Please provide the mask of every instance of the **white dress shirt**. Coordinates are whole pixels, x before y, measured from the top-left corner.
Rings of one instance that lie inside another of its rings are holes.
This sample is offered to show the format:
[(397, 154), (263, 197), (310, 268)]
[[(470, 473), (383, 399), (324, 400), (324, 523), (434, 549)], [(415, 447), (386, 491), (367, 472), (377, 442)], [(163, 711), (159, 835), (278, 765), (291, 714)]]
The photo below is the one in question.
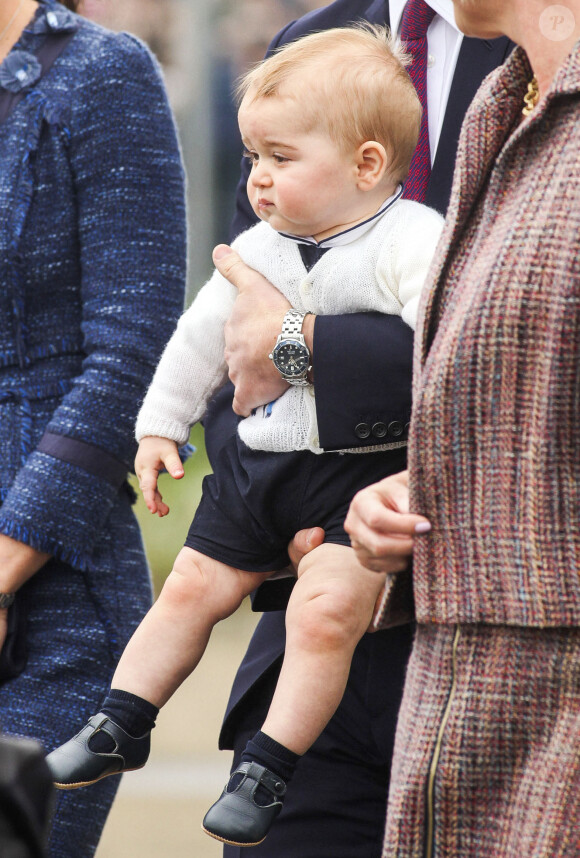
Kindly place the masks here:
[[(428, 51), (427, 86), (427, 102), (431, 159), (433, 164), (440, 135), (450, 90), (463, 35), (456, 26), (452, 0), (426, 0), (427, 4), (437, 13), (430, 25), (427, 33)], [(402, 15), (407, 0), (389, 0), (391, 31), (399, 34)]]

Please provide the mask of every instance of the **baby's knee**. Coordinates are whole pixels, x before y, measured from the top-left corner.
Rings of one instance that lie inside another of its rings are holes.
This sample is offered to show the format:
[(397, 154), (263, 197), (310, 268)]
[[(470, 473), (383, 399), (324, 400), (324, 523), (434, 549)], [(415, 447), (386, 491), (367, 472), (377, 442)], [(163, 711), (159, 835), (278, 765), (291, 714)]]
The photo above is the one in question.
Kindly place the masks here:
[(161, 596), (167, 604), (179, 605), (185, 603), (193, 604), (208, 615), (215, 622), (225, 619), (237, 610), (244, 598), (268, 576), (265, 574), (245, 572), (229, 566), (186, 546), (179, 553), (163, 588)]
[(180, 551), (175, 560), (172, 569), (163, 585), (162, 596), (165, 600), (181, 604), (185, 601), (199, 600), (200, 604), (207, 599), (210, 585), (209, 577), (205, 568), (208, 559), (195, 550), (185, 547)]
[(331, 649), (352, 648), (358, 641), (368, 626), (368, 620), (353, 589), (347, 586), (342, 586), (342, 582), (328, 582), (327, 586), (305, 601), (298, 604), (288, 617), (287, 624), (294, 629), (304, 648), (313, 649), (321, 648), (327, 650)]

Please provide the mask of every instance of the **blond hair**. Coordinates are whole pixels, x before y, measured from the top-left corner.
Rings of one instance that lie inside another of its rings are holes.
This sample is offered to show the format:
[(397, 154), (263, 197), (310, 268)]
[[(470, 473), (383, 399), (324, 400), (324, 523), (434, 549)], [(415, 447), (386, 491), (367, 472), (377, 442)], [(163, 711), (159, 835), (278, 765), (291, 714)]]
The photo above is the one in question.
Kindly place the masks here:
[(238, 83), (236, 93), (239, 103), (247, 97), (250, 101), (277, 96), (300, 101), (306, 129), (323, 128), (342, 150), (354, 150), (368, 140), (375, 140), (384, 146), (389, 160), (388, 175), (394, 181), (402, 181), (407, 177), (411, 159), (418, 139), (421, 117), (421, 106), (414, 87), (405, 69), (410, 60), (398, 40), (392, 37), (387, 27), (362, 24), (346, 28), (336, 28), (310, 34), (284, 46), (245, 74)]

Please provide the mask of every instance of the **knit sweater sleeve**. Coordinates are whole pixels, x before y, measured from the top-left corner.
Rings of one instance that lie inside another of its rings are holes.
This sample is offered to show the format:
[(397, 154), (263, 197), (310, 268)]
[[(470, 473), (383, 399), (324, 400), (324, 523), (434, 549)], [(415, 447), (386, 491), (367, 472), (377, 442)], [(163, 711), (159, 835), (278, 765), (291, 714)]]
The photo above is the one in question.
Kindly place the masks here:
[(401, 318), (414, 330), (416, 322), (420, 296), (442, 229), (444, 220), (436, 211), (420, 204), (409, 201), (403, 201), (398, 210), (396, 225), (382, 249), (377, 262), (377, 279), (382, 288), (394, 295), (401, 307)]
[(135, 455), (133, 429), (138, 408), (163, 347), (182, 309), (185, 278), (185, 215), (183, 171), (175, 129), (158, 69), (147, 48), (131, 36), (107, 34), (92, 39), (79, 31), (81, 55), (76, 80), (68, 81), (70, 104), (68, 155), (78, 214), (78, 247), (81, 275), (83, 366), (51, 417), (43, 440), (22, 465), (0, 511), (0, 531), (63, 559), (82, 569), (90, 565), (90, 554), (102, 531)]
[(162, 356), (138, 416), (135, 434), (138, 442), (145, 436), (157, 436), (171, 439), (180, 445), (186, 443), (191, 427), (203, 417), (211, 397), (227, 379), (227, 367), (224, 357), (224, 326), (233, 306), (236, 290), (219, 272), (215, 271), (210, 280), (202, 287), (191, 306), (182, 316)]

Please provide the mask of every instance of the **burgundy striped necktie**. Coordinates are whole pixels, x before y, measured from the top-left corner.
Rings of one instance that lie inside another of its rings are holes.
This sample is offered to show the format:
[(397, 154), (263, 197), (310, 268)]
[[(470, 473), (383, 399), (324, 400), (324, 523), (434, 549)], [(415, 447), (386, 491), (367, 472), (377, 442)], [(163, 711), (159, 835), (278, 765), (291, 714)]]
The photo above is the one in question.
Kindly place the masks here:
[(427, 101), (427, 30), (436, 12), (423, 0), (408, 0), (403, 11), (400, 35), (407, 52), (411, 55), (412, 61), (407, 70), (419, 97), (423, 110), (418, 143), (411, 162), (409, 176), (405, 185), (404, 198), (424, 202), (431, 169)]

